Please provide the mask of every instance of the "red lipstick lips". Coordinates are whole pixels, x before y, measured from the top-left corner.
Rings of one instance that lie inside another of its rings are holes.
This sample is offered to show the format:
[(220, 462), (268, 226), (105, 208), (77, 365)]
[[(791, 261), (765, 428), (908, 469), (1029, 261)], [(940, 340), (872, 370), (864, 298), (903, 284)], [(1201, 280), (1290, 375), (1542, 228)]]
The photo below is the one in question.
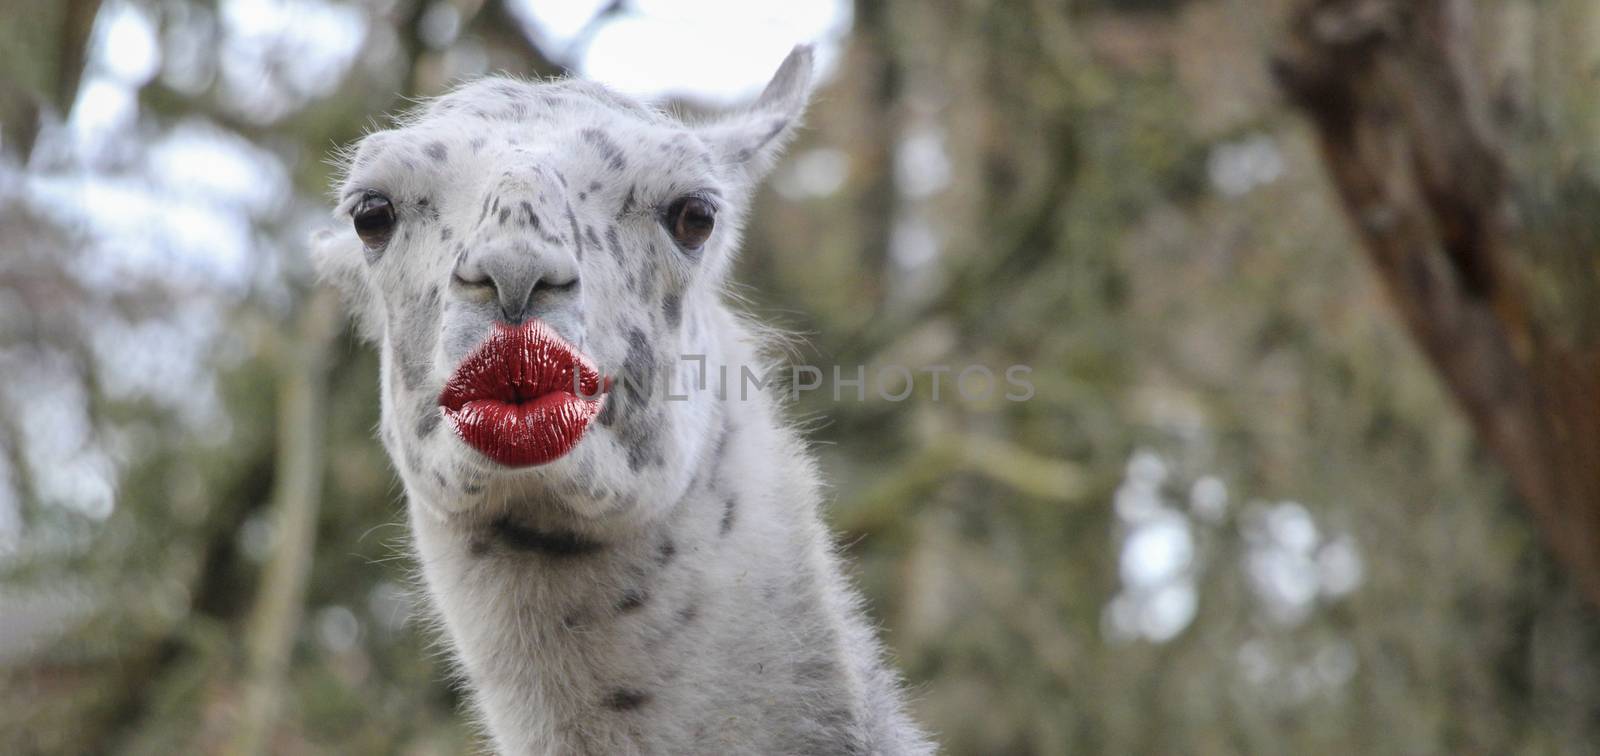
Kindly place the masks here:
[(460, 439), (500, 465), (519, 467), (544, 464), (562, 457), (573, 448), (601, 407), (609, 385), (592, 363), (545, 324), (532, 319), (518, 327), (497, 324), (489, 339), (462, 362), (445, 386), (438, 400)]

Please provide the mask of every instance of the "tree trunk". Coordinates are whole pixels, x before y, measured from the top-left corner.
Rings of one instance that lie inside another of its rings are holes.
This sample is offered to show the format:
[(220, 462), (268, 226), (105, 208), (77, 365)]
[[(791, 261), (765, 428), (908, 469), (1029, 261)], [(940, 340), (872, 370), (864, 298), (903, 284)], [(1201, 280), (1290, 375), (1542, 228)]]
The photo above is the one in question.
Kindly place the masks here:
[[(101, 0), (0, 0), (0, 18), (7, 19), (6, 28), (0, 29), (0, 61), (8, 75), (0, 79), (0, 150), (15, 152), (21, 164), (26, 165), (39, 132), (41, 112), (51, 112), (64, 119), (73, 105), (87, 59), (87, 50)], [(12, 23), (21, 18), (35, 19), (36, 24)], [(38, 34), (42, 28), (52, 34)]]
[(1534, 315), (1525, 274), (1532, 266), (1514, 211), (1512, 178), (1505, 153), (1496, 140), (1473, 45), (1470, 3), (1465, 0), (1308, 0), (1294, 15), (1287, 44), (1274, 61), (1278, 82), (1314, 125), (1325, 163), (1344, 208), (1407, 328), (1464, 410), (1489, 451), (1500, 461), (1554, 553), (1590, 600), (1600, 605), (1600, 339)]
[(340, 323), (337, 294), (320, 287), (310, 296), (291, 341), (283, 345), (278, 413), (278, 469), (273, 498), (275, 543), (272, 557), (264, 574), (248, 632), (249, 670), (236, 737), (231, 752), (243, 756), (265, 753), (279, 712), (294, 643), (301, 624), (305, 594), (312, 559), (325, 458), (324, 445), (329, 350)]

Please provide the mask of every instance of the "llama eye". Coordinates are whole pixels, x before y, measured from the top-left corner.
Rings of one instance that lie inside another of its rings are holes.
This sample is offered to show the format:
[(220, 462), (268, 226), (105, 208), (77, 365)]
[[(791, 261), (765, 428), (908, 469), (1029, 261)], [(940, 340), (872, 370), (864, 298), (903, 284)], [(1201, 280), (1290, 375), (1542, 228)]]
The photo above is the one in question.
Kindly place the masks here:
[(360, 201), (351, 213), (355, 229), (358, 235), (369, 248), (379, 247), (386, 243), (392, 235), (396, 221), (396, 212), (389, 198), (379, 193), (369, 192)]
[(680, 246), (687, 251), (696, 251), (706, 242), (714, 226), (715, 209), (709, 202), (699, 197), (687, 196), (674, 201), (668, 208), (665, 218), (668, 230)]

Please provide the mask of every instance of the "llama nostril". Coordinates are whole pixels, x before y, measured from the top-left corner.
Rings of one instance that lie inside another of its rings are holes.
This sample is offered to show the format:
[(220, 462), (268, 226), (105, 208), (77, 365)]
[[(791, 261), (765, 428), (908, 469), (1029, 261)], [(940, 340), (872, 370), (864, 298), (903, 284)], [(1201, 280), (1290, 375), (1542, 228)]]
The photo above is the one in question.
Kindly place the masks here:
[(453, 282), (465, 287), (488, 287), (493, 288), (494, 284), (492, 280), (485, 276), (479, 276), (470, 278), (459, 270), (453, 272), (452, 276)]
[(494, 287), (495, 283), (491, 274), (482, 264), (480, 260), (467, 254), (463, 251), (452, 268), (452, 282), (464, 286)]
[(452, 272), (451, 288), (457, 291), (460, 296), (470, 301), (482, 304), (493, 302), (499, 299), (499, 293), (492, 278), (477, 271), (465, 270), (459, 266), (456, 270)]
[(558, 283), (541, 278), (533, 279), (530, 287), (524, 279), (507, 288), (502, 288), (495, 284), (493, 289), (499, 301), (502, 318), (509, 324), (516, 325), (541, 312), (560, 306), (562, 302), (570, 302), (570, 298), (560, 295), (577, 290), (579, 279), (574, 276)]
[(574, 277), (568, 280), (559, 282), (554, 282), (542, 281), (535, 285), (536, 291), (541, 290), (545, 290), (557, 292), (566, 292), (575, 290), (579, 284), (578, 278)]

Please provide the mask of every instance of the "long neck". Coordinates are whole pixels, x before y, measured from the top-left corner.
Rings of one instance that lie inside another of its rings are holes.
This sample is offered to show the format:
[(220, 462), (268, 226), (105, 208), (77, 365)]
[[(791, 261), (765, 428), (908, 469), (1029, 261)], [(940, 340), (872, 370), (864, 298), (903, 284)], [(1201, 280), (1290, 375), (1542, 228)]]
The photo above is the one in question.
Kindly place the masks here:
[(663, 516), (600, 540), (544, 529), (513, 517), (440, 519), (413, 501), (412, 524), (427, 583), (494, 739), (502, 753), (677, 753), (710, 752), (807, 753), (890, 752), (881, 732), (900, 720), (892, 682), (878, 665), (875, 645), (839, 572), (817, 512), (817, 495), (809, 463), (793, 437), (778, 427), (770, 404), (737, 403), (719, 400), (713, 444), (688, 491)]

